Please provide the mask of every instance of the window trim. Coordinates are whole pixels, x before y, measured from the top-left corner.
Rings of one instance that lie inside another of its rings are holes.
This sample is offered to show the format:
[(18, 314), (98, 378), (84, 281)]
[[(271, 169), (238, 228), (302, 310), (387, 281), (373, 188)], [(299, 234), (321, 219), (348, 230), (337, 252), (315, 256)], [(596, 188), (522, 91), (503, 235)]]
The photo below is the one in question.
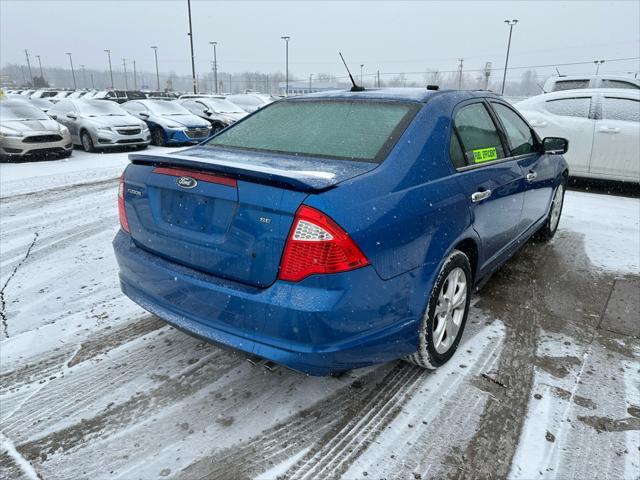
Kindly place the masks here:
[[(504, 135), (504, 139), (509, 146), (509, 158), (520, 159), (534, 154), (538, 154), (542, 153), (542, 142), (535, 131), (518, 111), (510, 105), (508, 103), (494, 99), (487, 99), (491, 110), (495, 116), (495, 120), (499, 125)], [(507, 131), (498, 114), (494, 109), (492, 104), (496, 104), (501, 105), (512, 111), (516, 116), (522, 120), (529, 130), (534, 142), (534, 150), (531, 152), (517, 155), (513, 155), (513, 149), (511, 146)]]
[[(465, 153), (464, 146), (457, 128), (455, 124), (455, 119), (458, 113), (461, 109), (477, 103), (482, 104), (487, 111), (488, 114), (494, 124), (504, 152), (511, 152), (505, 144), (505, 138), (500, 125), (496, 124), (496, 120), (494, 117), (494, 113), (488, 105), (487, 97), (479, 97), (477, 98), (469, 99), (459, 103), (454, 107), (450, 121), (452, 134), (456, 135), (463, 151), (465, 162), (468, 162)], [(456, 172), (463, 172), (498, 164), (508, 161), (512, 161), (515, 157), (507, 156), (501, 159), (474, 164), (468, 164), (463, 167), (458, 168), (454, 165), (449, 152), (448, 152), (450, 164)], [(449, 137), (449, 148), (450, 150), (451, 137)]]

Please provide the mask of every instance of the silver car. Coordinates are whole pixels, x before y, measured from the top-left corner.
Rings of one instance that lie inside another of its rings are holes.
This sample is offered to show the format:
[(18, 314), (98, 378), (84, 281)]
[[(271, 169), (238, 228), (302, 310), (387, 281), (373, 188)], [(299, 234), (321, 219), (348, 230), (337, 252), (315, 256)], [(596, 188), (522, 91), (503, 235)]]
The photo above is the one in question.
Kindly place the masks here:
[(84, 150), (89, 152), (102, 149), (127, 146), (131, 146), (143, 149), (149, 145), (151, 139), (150, 132), (145, 123), (126, 112), (117, 103), (100, 100), (63, 99), (52, 107), (48, 113), (58, 121), (69, 128), (73, 143), (82, 146)]
[(210, 122), (212, 126), (211, 134), (214, 134), (248, 115), (248, 112), (236, 105), (226, 100), (224, 96), (203, 96), (201, 97), (194, 97), (178, 100), (179, 103), (193, 114), (198, 116)]
[(72, 151), (72, 144), (69, 130), (64, 126), (53, 120), (42, 111), (25, 100), (5, 100), (0, 102), (0, 159), (18, 159), (28, 157), (41, 157), (56, 156), (62, 158), (71, 156)]

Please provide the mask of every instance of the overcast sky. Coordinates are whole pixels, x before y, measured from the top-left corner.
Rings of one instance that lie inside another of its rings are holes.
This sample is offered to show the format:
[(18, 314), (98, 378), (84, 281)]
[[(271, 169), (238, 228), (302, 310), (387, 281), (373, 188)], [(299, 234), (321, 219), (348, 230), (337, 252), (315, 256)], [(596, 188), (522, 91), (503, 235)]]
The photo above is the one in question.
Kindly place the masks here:
[[(513, 34), (510, 66), (542, 65), (640, 56), (640, 1), (614, 2), (530, 2), (520, 1), (498, 2), (259, 2), (237, 1), (232, 2), (191, 0), (197, 72), (210, 71), (212, 53), (209, 41), (217, 40), (219, 70), (228, 72), (259, 71), (267, 72), (284, 71), (285, 51), (282, 35), (290, 35), (290, 72), (300, 77), (320, 72), (344, 75), (337, 53), (340, 49), (356, 72), (363, 63), (365, 74), (375, 72), (419, 72), (427, 69), (456, 70), (459, 58), (464, 57), (464, 69), (481, 69), (486, 61), (493, 61), (495, 67), (503, 66), (508, 34), (504, 19), (519, 18)], [(0, 0), (0, 65), (25, 62), (24, 48), (34, 55), (40, 55), (45, 66), (68, 66), (67, 52), (72, 52), (75, 64), (100, 69), (107, 69), (105, 48), (111, 49), (114, 64), (121, 65), (121, 58), (136, 59), (138, 71), (154, 71), (152, 44), (159, 47), (160, 71), (190, 74), (187, 0), (105, 1), (58, 1)], [(600, 72), (620, 73), (639, 70), (638, 60), (605, 63)], [(594, 73), (593, 64), (560, 68), (563, 73)], [(553, 69), (536, 68), (540, 74)], [(514, 70), (510, 75), (520, 75), (522, 71)]]

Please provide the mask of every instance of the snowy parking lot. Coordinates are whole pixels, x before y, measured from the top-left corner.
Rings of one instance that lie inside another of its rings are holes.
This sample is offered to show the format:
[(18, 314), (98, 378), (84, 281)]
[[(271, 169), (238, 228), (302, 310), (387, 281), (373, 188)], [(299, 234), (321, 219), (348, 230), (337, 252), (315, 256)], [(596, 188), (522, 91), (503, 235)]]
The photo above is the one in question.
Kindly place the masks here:
[(0, 165), (0, 281), (1, 289), (0, 474), (2, 478), (80, 479), (85, 478), (230, 478), (542, 478), (640, 478), (640, 199), (569, 190), (557, 236), (548, 244), (529, 243), (476, 293), (464, 338), (455, 357), (441, 369), (430, 373), (402, 362), (353, 371), (338, 378), (319, 378), (248, 362), (245, 355), (202, 342), (172, 328), (132, 303), (120, 293), (111, 241), (118, 228), (116, 201), (117, 177), (127, 163), (127, 153), (92, 154), (76, 151), (70, 160)]

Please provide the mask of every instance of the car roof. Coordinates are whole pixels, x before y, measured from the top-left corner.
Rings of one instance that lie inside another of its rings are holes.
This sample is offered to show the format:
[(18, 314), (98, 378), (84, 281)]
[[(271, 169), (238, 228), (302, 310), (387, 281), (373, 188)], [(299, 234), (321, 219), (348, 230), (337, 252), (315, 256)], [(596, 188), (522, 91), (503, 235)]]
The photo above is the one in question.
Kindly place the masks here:
[(428, 90), (424, 88), (381, 88), (379, 89), (369, 89), (358, 92), (353, 92), (350, 90), (335, 90), (315, 93), (291, 97), (288, 99), (308, 98), (321, 99), (325, 98), (330, 99), (353, 99), (384, 100), (414, 102), (419, 102), (424, 103), (434, 96), (447, 95), (453, 95), (457, 96), (462, 100), (467, 98), (488, 97), (501, 98), (492, 92), (484, 90)]
[(632, 98), (636, 98), (640, 97), (640, 90), (621, 88), (589, 88), (587, 89), (573, 89), (556, 91), (538, 95), (524, 100), (522, 102), (537, 101), (542, 101), (554, 98), (562, 98), (585, 97), (595, 95), (609, 95), (623, 96)]

